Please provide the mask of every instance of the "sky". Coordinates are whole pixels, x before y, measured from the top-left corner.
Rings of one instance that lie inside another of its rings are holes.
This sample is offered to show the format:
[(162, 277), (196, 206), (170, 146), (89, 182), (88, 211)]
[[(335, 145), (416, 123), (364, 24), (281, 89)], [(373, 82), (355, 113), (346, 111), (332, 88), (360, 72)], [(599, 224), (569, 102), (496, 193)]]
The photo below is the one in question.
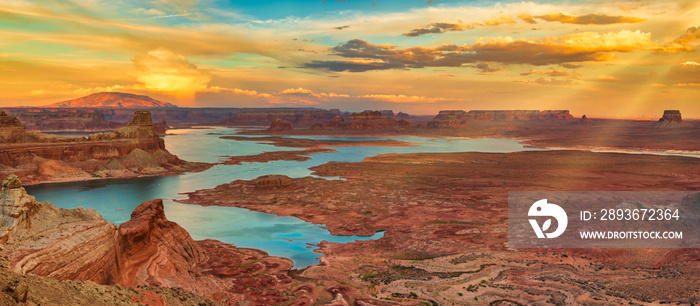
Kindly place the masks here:
[(254, 1), (204, 0), (0, 0), (0, 107), (44, 105), (105, 91), (143, 94), (184, 107), (312, 107), (352, 111), (383, 109), (430, 115), (446, 109), (473, 110), (514, 109), (569, 109), (574, 116), (658, 119), (665, 109), (679, 109), (685, 118), (700, 118), (700, 2), (694, 0), (662, 1), (612, 1), (594, 0), (525, 2), (521, 1), (375, 0)]

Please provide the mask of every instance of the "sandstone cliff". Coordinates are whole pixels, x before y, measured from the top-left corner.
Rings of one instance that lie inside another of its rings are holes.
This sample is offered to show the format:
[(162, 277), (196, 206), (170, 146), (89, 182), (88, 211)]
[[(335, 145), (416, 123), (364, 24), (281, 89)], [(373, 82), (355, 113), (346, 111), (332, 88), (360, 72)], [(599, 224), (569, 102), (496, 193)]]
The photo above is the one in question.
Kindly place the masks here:
[(427, 127), (430, 128), (455, 128), (467, 126), (467, 112), (460, 110), (441, 110), (438, 115), (434, 117), (432, 121), (428, 122)]
[(342, 130), (400, 130), (410, 128), (410, 123), (402, 119), (400, 120), (395, 120), (394, 118), (383, 115), (381, 111), (365, 111), (358, 113), (352, 113), (346, 121), (341, 116), (336, 116), (325, 124), (318, 123), (313, 125), (311, 129)]
[(27, 132), (25, 128), (22, 124), (17, 118), (12, 116), (8, 116), (4, 111), (0, 111), (0, 144), (7, 143), (14, 143), (21, 142), (34, 141), (40, 138), (36, 134)]
[(75, 131), (86, 132), (92, 132), (112, 130), (123, 126), (125, 124), (105, 120), (104, 114), (91, 110), (78, 112), (75, 111), (71, 112), (62, 111), (64, 112), (19, 112), (13, 114), (25, 127), (28, 131), (43, 132)]
[(467, 112), (460, 110), (443, 110), (428, 123), (426, 127), (433, 128), (454, 128), (467, 126), (469, 121), (492, 121), (497, 122), (520, 121), (527, 121), (532, 120), (547, 121), (566, 120), (574, 118), (567, 110), (478, 110), (474, 110)]
[(279, 118), (275, 118), (272, 122), (270, 126), (267, 130), (270, 131), (281, 131), (292, 130), (291, 124), (287, 121)]
[(260, 304), (278, 303), (290, 299), (283, 293), (293, 281), (286, 273), (293, 265), (288, 259), (267, 256), (264, 252), (248, 249), (241, 249), (212, 240), (194, 241), (185, 229), (165, 217), (162, 200), (145, 201), (134, 210), (129, 221), (118, 226), (106, 221), (95, 210), (82, 208), (70, 209), (57, 208), (48, 202), (40, 203), (27, 194), (17, 176), (11, 175), (4, 181), (0, 196), (0, 256), (7, 259), (8, 269), (18, 274), (31, 274), (65, 280), (88, 280), (104, 285), (179, 287), (225, 303), (250, 302)]
[(31, 183), (59, 180), (84, 179), (96, 177), (127, 177), (145, 174), (153, 175), (168, 172), (189, 171), (206, 168), (204, 164), (183, 162), (165, 150), (164, 141), (157, 135), (149, 111), (138, 111), (131, 122), (113, 132), (93, 134), (88, 137), (66, 137), (34, 133), (26, 131), (16, 118), (0, 114), (0, 140), (4, 140), (0, 145), (0, 174), (16, 173), (25, 180)]
[(288, 122), (293, 126), (304, 127), (308, 127), (316, 123), (322, 122), (326, 122), (336, 116), (342, 115), (339, 110), (298, 109), (269, 109), (267, 110), (248, 110), (238, 112), (232, 117), (224, 121), (223, 124), (228, 125), (269, 126), (276, 118), (284, 120)]
[(683, 122), (681, 114), (679, 110), (665, 110), (663, 116), (659, 120), (659, 121), (652, 124), (651, 127), (656, 128), (686, 128), (693, 126), (687, 122)]

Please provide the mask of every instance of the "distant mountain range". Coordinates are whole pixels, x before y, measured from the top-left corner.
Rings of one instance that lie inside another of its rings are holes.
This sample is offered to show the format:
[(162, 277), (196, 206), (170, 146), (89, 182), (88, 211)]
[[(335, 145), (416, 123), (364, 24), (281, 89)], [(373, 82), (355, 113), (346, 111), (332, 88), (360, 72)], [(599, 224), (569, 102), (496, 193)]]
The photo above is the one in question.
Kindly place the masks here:
[(75, 99), (56, 103), (44, 106), (44, 107), (57, 108), (132, 108), (136, 109), (165, 108), (174, 108), (178, 106), (167, 102), (160, 101), (144, 95), (138, 95), (126, 93), (114, 92), (102, 92)]

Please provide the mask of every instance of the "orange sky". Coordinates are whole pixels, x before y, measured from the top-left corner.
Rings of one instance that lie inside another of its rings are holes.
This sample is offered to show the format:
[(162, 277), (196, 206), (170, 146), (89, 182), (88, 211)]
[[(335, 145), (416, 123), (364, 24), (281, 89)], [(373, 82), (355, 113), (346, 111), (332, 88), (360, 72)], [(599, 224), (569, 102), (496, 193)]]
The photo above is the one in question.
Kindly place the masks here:
[(664, 109), (680, 109), (685, 118), (700, 118), (700, 55), (700, 4), (696, 1), (607, 1), (535, 2), (407, 1), (394, 2), (322, 1), (277, 2), (181, 0), (125, 1), (79, 0), (46, 1), (5, 0), (0, 10), (0, 106), (43, 105), (102, 91), (117, 91), (144, 94), (186, 107), (294, 107), (305, 106), (348, 110), (389, 109), (417, 114), (433, 114), (442, 109), (569, 109), (575, 116), (659, 118)]

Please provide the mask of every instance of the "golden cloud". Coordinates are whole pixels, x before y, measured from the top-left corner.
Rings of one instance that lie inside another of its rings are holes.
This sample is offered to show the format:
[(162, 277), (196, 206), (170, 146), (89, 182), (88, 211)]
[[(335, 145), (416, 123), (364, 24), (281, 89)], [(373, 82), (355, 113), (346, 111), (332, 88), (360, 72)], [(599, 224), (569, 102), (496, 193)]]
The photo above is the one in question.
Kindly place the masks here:
[(537, 69), (532, 69), (528, 72), (524, 73), (521, 73), (522, 76), (533, 75), (546, 75), (556, 77), (566, 76), (570, 76), (572, 74), (571, 73), (561, 69), (555, 69), (551, 68), (547, 71), (541, 71)]
[(536, 24), (537, 22), (533, 17), (532, 15), (527, 14), (523, 13), (516, 16), (525, 22), (531, 24)]
[(162, 47), (144, 54), (134, 56), (133, 62), (137, 69), (137, 81), (143, 84), (146, 90), (160, 92), (173, 95), (184, 98), (193, 98), (196, 91), (205, 90), (211, 79), (209, 75), (201, 71), (194, 65), (188, 62), (186, 58)]
[(557, 22), (573, 24), (586, 25), (594, 24), (599, 25), (611, 24), (626, 23), (636, 23), (645, 21), (645, 19), (635, 17), (619, 16), (612, 16), (604, 14), (589, 14), (577, 16), (559, 12), (555, 12), (548, 14), (535, 16), (534, 18), (536, 18), (551, 22)]
[[(435, 47), (415, 47), (401, 48), (396, 45), (383, 45), (371, 44), (364, 40), (354, 39), (333, 48), (333, 55), (348, 59), (344, 60), (321, 61), (317, 60), (304, 64), (304, 68), (326, 69), (332, 71), (341, 71), (360, 72), (372, 70), (403, 69), (433, 67), (456, 67), (473, 66), (478, 63), (529, 64), (534, 65), (567, 64), (577, 62), (600, 61), (610, 61), (616, 58), (615, 52), (630, 52), (639, 50), (660, 52), (661, 45), (651, 39), (651, 34), (639, 31), (622, 30), (618, 32), (599, 33), (593, 32), (576, 33), (559, 37), (532, 38), (494, 37), (479, 37), (473, 45), (443, 45)], [(359, 59), (372, 61), (358, 63)]]
[(512, 17), (505, 15), (496, 16), (481, 22), (475, 22), (463, 24), (449, 23), (433, 23), (423, 28), (417, 28), (403, 34), (401, 36), (411, 37), (415, 37), (428, 34), (439, 34), (447, 32), (462, 31), (475, 28), (477, 26), (495, 26), (505, 24), (511, 24), (516, 22)]
[(363, 95), (359, 98), (365, 98), (370, 100), (390, 102), (393, 103), (417, 104), (430, 103), (434, 103), (442, 101), (449, 101), (464, 100), (462, 99), (456, 99), (436, 98), (432, 98), (423, 96), (409, 95), (405, 95), (373, 94), (368, 95)]

